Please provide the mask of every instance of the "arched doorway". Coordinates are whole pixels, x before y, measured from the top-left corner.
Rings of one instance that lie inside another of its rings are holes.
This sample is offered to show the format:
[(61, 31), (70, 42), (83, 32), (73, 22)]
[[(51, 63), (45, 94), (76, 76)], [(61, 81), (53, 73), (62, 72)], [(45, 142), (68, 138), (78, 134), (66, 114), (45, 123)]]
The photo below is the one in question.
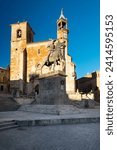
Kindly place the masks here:
[(38, 83), (35, 87), (35, 92), (37, 96), (39, 93), (39, 85)]
[(3, 91), (4, 90), (4, 86), (2, 85), (1, 84), (0, 91)]

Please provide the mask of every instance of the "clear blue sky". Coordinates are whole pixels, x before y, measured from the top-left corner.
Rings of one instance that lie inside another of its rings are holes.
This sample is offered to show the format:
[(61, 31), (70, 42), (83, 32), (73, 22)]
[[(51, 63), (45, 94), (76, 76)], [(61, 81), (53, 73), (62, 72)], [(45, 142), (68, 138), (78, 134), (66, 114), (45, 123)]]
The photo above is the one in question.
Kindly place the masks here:
[(72, 57), (73, 61), (76, 65), (76, 69), (77, 75), (78, 78), (83, 76), (93, 71), (101, 69), (100, 68), (100, 1), (98, 0), (0, 0), (0, 65), (1, 67), (5, 67), (9, 64), (10, 58), (10, 32), (11, 32), (10, 28), (10, 24), (16, 23), (18, 21), (22, 22), (23, 20), (28, 21), (31, 26), (36, 34), (35, 35), (35, 41), (47, 40), (50, 38), (56, 38), (56, 22), (60, 15), (60, 11), (62, 7), (64, 10), (64, 16), (68, 19), (69, 37), (69, 47), (68, 51), (69, 53)]

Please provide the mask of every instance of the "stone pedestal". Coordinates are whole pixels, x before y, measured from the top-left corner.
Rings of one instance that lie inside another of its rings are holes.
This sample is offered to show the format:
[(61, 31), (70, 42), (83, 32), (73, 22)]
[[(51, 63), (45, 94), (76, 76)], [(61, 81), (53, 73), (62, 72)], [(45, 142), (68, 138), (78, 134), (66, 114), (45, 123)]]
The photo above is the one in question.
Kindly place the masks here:
[(51, 73), (50, 74), (46, 74), (42, 76), (40, 76), (39, 81), (39, 92), (38, 96), (36, 100), (38, 101), (36, 102), (40, 104), (53, 105), (57, 105), (55, 104), (59, 105), (67, 103), (66, 85), (66, 76), (61, 72), (57, 72), (59, 71)]

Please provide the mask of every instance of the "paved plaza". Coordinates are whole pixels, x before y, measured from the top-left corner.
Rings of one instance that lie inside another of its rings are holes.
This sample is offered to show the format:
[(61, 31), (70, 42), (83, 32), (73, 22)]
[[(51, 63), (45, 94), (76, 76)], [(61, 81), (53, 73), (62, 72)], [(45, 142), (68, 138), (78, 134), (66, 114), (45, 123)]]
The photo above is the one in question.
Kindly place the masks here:
[(86, 124), (66, 125), (45, 126), (25, 127), (19, 127), (19, 128), (2, 131), (0, 133), (0, 150), (99, 150), (100, 148), (100, 127), (99, 123), (91, 123), (87, 124), (86, 122)]

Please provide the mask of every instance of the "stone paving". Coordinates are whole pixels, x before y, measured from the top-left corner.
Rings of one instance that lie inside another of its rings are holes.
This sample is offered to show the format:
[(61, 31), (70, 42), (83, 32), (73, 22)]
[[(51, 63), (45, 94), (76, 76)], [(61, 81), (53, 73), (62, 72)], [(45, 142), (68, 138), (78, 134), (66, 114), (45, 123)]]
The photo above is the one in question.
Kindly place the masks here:
[(1, 131), (0, 134), (0, 150), (99, 150), (100, 148), (100, 127), (99, 123), (91, 123), (89, 124), (67, 125), (44, 126), (28, 127), (23, 127), (15, 129), (11, 129), (6, 131)]
[(31, 120), (46, 119), (57, 119), (72, 118), (82, 118), (99, 117), (100, 115), (100, 109), (79, 109), (79, 113), (78, 114), (66, 115), (55, 115), (43, 114), (30, 112), (18, 111), (12, 111), (4, 112), (0, 112), (0, 121), (13, 120)]

